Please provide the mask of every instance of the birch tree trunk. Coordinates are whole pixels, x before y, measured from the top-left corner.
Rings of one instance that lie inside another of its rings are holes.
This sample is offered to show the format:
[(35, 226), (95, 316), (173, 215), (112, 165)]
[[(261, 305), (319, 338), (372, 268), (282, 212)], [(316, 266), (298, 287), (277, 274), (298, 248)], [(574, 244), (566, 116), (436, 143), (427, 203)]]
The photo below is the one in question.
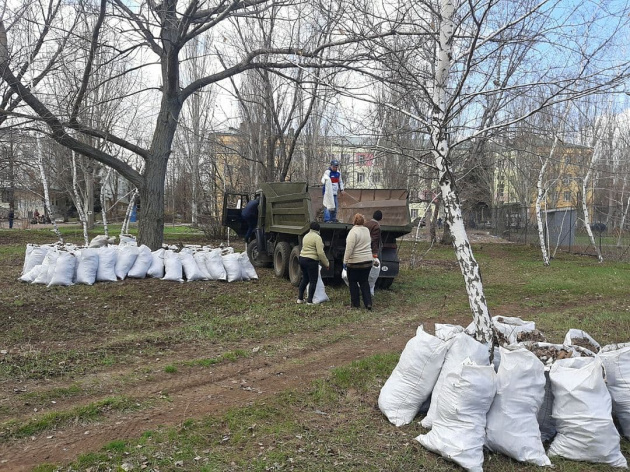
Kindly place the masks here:
[[(587, 173), (583, 179), (582, 184), (582, 204), (584, 216), (584, 223), (589, 239), (595, 250), (600, 263), (604, 261), (600, 250), (595, 241), (593, 233), (590, 224), (590, 219), (587, 202), (587, 195), (588, 183), (592, 175), (593, 168), (599, 157), (601, 146), (599, 142), (594, 147), (594, 148), (589, 167)], [(594, 194), (590, 197), (594, 200)]]
[(453, 244), (464, 280), (472, 312), (476, 339), (487, 346), (492, 352), (493, 334), (492, 322), (484, 293), (479, 265), (475, 259), (465, 229), (454, 178), (451, 172), (449, 160), (449, 145), (445, 112), (447, 108), (447, 88), (452, 59), (453, 37), (455, 29), (454, 18), (456, 7), (455, 0), (440, 0), (441, 13), (439, 29), (439, 39), (435, 83), (433, 93), (433, 105), (430, 124), (431, 130), (432, 152), (435, 164), (438, 170), (438, 180), (445, 211), (445, 218), (449, 225), (453, 238)]
[(537, 195), (535, 207), (539, 239), (544, 266), (550, 266), (550, 261), (547, 243), (545, 239), (545, 234), (542, 216), (542, 203), (545, 199), (546, 195), (546, 190), (543, 186), (544, 175), (550, 160), (554, 153), (559, 138), (556, 135), (549, 154), (544, 160), (539, 173), (537, 183)]
[(58, 237), (61, 244), (64, 244), (64, 240), (60, 232), (52, 212), (48, 188), (48, 183), (44, 168), (43, 161), (43, 153), (41, 145), (40, 139), (38, 136), (37, 140), (38, 160), (38, 164), (43, 185), (46, 211), (49, 216), (55, 232)]
[(129, 226), (130, 219), (134, 205), (135, 205), (138, 194), (138, 190), (135, 188), (130, 197), (129, 203), (127, 207), (126, 213), (121, 228), (121, 236), (127, 234), (128, 234)]
[(89, 244), (88, 231), (88, 223), (83, 206), (85, 202), (80, 197), (78, 189), (77, 176), (76, 156), (74, 151), (71, 151), (72, 157), (72, 185), (73, 189), (74, 199), (75, 206), (79, 214), (79, 218), (81, 222), (83, 230), (84, 241), (84, 245), (87, 247)]
[(100, 199), (101, 205), (101, 210), (103, 227), (104, 235), (109, 237), (108, 229), (107, 210), (106, 206), (105, 191), (105, 187), (109, 181), (112, 169), (108, 167), (108, 170), (104, 178), (101, 183)]

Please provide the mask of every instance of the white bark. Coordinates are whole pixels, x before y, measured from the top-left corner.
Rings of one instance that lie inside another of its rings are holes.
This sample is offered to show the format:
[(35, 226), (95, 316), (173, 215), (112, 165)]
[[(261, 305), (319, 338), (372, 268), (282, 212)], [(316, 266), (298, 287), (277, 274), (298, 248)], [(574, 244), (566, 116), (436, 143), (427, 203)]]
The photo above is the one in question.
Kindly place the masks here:
[(536, 215), (540, 245), (543, 259), (543, 263), (546, 267), (550, 265), (550, 261), (542, 218), (542, 203), (545, 199), (546, 195), (546, 190), (543, 185), (544, 175), (550, 160), (552, 158), (558, 142), (558, 137), (556, 136), (548, 156), (544, 160), (540, 170), (537, 182), (536, 214)]
[(625, 222), (627, 217), (628, 210), (630, 207), (630, 195), (628, 198), (625, 207), (623, 201), (625, 193), (626, 186), (627, 180), (627, 176), (624, 176), (623, 181), (623, 186), (621, 192), (621, 196), (620, 200), (622, 213), (621, 218), (620, 224), (618, 230), (617, 248), (621, 247), (622, 236), (624, 231)]
[(109, 167), (107, 172), (101, 183), (101, 189), (100, 196), (102, 219), (104, 235), (109, 237), (108, 229), (107, 210), (106, 206), (105, 193), (105, 187), (109, 181), (110, 176), (112, 169)]
[[(582, 204), (584, 216), (584, 224), (591, 243), (596, 251), (599, 263), (603, 262), (603, 258), (600, 249), (596, 243), (590, 225), (590, 219), (587, 202), (587, 195), (588, 183), (591, 177), (593, 168), (599, 157), (601, 148), (601, 144), (599, 142), (595, 145), (588, 170), (582, 181)], [(591, 199), (594, 199), (594, 195), (592, 195)]]
[(72, 183), (75, 207), (76, 207), (83, 228), (84, 244), (86, 247), (89, 245), (88, 228), (88, 224), (85, 212), (83, 206), (84, 203), (80, 197), (78, 189), (77, 176), (76, 159), (75, 152), (71, 150), (72, 158)]
[(43, 153), (41, 145), (40, 139), (41, 138), (37, 137), (38, 164), (43, 185), (45, 203), (46, 207), (46, 211), (53, 225), (54, 230), (58, 237), (61, 244), (65, 244), (63, 238), (60, 232), (52, 212), (48, 187), (48, 183), (43, 163)]
[(129, 222), (131, 216), (132, 210), (135, 204), (138, 193), (138, 189), (134, 189), (129, 202), (121, 229), (121, 235), (128, 234)]

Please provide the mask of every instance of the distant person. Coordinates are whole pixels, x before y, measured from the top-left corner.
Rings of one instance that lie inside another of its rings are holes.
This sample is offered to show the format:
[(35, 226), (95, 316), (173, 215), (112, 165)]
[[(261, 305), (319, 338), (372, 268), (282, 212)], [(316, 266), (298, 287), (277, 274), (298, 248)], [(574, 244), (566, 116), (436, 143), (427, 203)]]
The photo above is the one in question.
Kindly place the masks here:
[(38, 210), (39, 209), (35, 209), (34, 214), (33, 212), (34, 219), (36, 224), (40, 222), (39, 216), (40, 218), (40, 214)]
[(344, 192), (344, 186), (341, 174), (339, 171), (339, 160), (333, 159), (330, 164), (330, 167), (325, 171), (321, 181), (324, 186), (322, 191), (324, 196), (326, 191), (326, 181), (330, 180), (334, 202), (334, 210), (330, 210), (325, 205), (324, 210), (324, 222), (337, 222), (338, 200), (338, 195)]
[(10, 208), (8, 213), (9, 229), (12, 229), (15, 215), (13, 208)]
[(353, 219), (353, 226), (346, 238), (346, 246), (343, 261), (344, 267), (347, 271), (352, 308), (360, 308), (360, 298), (362, 297), (364, 305), (368, 310), (372, 310), (372, 299), (368, 280), (370, 271), (374, 263), (372, 255), (370, 231), (364, 226), (365, 220), (363, 215), (356, 213)]
[(437, 220), (437, 224), (439, 230), (440, 229), (442, 228), (442, 219), (440, 216)]
[(319, 263), (328, 270), (329, 262), (324, 252), (324, 244), (319, 232), (320, 226), (319, 222), (314, 221), (310, 223), (310, 231), (304, 237), (302, 241), (302, 247), (299, 258), (299, 262), (302, 273), (302, 277), (299, 289), (297, 303), (299, 304), (304, 303), (304, 295), (307, 285), (309, 288), (306, 301), (308, 305), (313, 303), (313, 298), (319, 277)]
[(251, 236), (255, 230), (258, 220), (258, 214), (260, 199), (260, 197), (256, 197), (255, 199), (249, 201), (242, 211), (241, 215), (247, 224), (247, 231), (244, 237), (246, 243), (248, 243)]

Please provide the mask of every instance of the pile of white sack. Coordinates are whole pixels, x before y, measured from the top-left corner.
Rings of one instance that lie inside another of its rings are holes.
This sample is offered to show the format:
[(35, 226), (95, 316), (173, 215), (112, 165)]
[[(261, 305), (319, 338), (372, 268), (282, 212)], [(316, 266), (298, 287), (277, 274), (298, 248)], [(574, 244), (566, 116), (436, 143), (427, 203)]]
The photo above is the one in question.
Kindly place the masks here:
[[(542, 466), (551, 466), (550, 457), (559, 456), (572, 460), (607, 464), (614, 467), (627, 468), (627, 462), (620, 450), (620, 435), (612, 418), (617, 419), (621, 434), (630, 439), (630, 343), (601, 346), (585, 331), (570, 329), (563, 344), (521, 340), (533, 334), (540, 335), (533, 323), (510, 317), (494, 317), (493, 322), (503, 346), (495, 348), (494, 364), (490, 366), (488, 348), (472, 338), (473, 325), (465, 328), (453, 325), (435, 324), (435, 337), (419, 327), (416, 336), (408, 341), (397, 365), (381, 390), (378, 402), (379, 407), (393, 425), (400, 426), (411, 423), (419, 412), (427, 412), (420, 424), (431, 431), (416, 438), (424, 447), (453, 461), (470, 471), (483, 471), (483, 448), (504, 454), (516, 460)], [(546, 452), (543, 443), (551, 442)]]
[(175, 282), (209, 280), (221, 280), (229, 282), (258, 279), (258, 276), (246, 253), (235, 253), (232, 247), (211, 248), (207, 246), (171, 246), (152, 251), (145, 245), (137, 246), (135, 239), (128, 237), (121, 237), (120, 245), (111, 245), (112, 239), (96, 236), (88, 247), (80, 247), (68, 244), (27, 245), (24, 264), (20, 281), (48, 286), (82, 284), (92, 285), (96, 282), (113, 282), (127, 278), (140, 278), (152, 277)]

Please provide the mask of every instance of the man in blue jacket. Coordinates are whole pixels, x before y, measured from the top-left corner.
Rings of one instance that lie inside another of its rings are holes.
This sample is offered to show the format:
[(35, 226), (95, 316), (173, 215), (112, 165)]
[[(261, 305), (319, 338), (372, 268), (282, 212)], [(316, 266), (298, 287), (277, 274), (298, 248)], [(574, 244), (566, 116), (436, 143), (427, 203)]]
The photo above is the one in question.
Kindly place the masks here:
[(344, 189), (343, 181), (340, 173), (338, 169), (339, 167), (339, 160), (333, 159), (330, 164), (330, 166), (325, 172), (320, 182), (324, 185), (323, 190), (323, 194), (325, 194), (326, 188), (326, 181), (328, 178), (331, 182), (332, 191), (334, 200), (335, 208), (334, 210), (330, 210), (324, 206), (324, 222), (337, 222), (338, 198), (338, 194), (343, 193)]
[(260, 198), (258, 197), (254, 199), (249, 201), (246, 206), (242, 209), (241, 215), (244, 220), (248, 226), (247, 231), (244, 238), (246, 243), (248, 243), (250, 238), (254, 231), (257, 225), (258, 219), (258, 210)]

